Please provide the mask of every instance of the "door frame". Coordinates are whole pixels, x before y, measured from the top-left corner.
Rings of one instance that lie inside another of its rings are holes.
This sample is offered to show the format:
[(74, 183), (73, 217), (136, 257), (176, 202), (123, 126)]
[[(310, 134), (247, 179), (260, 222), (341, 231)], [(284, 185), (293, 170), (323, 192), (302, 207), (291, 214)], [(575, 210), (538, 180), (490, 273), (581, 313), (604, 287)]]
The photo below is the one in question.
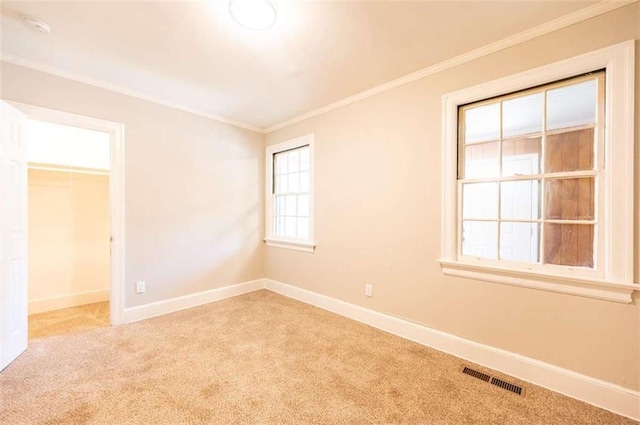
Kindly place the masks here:
[(125, 214), (124, 203), (125, 199), (124, 160), (124, 124), (47, 108), (43, 107), (4, 100), (26, 115), (28, 119), (33, 119), (105, 132), (110, 134), (110, 161), (109, 180), (110, 232), (111, 236), (110, 279), (110, 321), (112, 326), (123, 324), (124, 312), (125, 266)]

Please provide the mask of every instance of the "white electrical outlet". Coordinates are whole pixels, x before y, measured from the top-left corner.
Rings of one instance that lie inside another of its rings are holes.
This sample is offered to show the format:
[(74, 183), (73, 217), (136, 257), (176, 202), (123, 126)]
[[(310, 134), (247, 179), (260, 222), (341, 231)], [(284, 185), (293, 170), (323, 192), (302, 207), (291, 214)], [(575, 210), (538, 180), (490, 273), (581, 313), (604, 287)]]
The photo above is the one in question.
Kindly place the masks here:
[(372, 284), (365, 284), (365, 294), (366, 296), (371, 297), (373, 292), (373, 289)]
[(146, 289), (146, 282), (144, 281), (140, 281), (136, 282), (136, 293), (139, 294), (144, 293)]

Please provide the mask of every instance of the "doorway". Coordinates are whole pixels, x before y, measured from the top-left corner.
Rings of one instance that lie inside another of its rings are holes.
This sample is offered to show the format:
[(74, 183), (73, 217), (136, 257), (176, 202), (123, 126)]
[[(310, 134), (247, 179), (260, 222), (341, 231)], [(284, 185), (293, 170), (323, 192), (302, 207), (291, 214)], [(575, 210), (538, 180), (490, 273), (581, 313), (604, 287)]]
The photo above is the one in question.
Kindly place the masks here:
[(28, 218), (27, 222), (28, 260), (28, 322), (30, 339), (70, 333), (109, 325), (110, 239), (109, 208), (110, 133), (68, 125), (32, 119), (27, 119), (27, 156)]
[[(2, 220), (0, 252), (2, 281), (0, 287), (2, 295), (2, 307), (0, 317), (0, 369), (2, 369), (27, 348), (28, 286), (28, 263), (29, 239), (27, 235), (28, 197), (27, 136), (29, 121), (59, 125), (105, 133), (109, 138), (108, 183), (108, 222), (110, 230), (108, 245), (110, 253), (108, 285), (109, 321), (111, 325), (121, 324), (124, 310), (124, 126), (118, 123), (26, 104), (1, 100), (3, 128), (0, 150), (0, 169), (3, 179), (0, 196), (4, 202), (0, 212)], [(34, 160), (31, 165), (32, 171), (61, 173), (60, 170), (36, 170), (36, 167), (47, 168), (45, 164), (36, 165)], [(79, 181), (76, 173), (75, 182)]]

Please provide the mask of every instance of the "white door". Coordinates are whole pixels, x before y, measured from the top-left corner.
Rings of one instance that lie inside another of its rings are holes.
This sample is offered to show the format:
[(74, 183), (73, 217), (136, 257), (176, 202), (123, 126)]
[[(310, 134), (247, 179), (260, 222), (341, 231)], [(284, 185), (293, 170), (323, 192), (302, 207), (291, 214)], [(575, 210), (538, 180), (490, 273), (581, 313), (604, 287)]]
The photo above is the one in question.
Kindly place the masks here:
[(0, 371), (17, 358), (27, 347), (27, 193), (26, 116), (5, 102), (0, 100), (0, 270)]

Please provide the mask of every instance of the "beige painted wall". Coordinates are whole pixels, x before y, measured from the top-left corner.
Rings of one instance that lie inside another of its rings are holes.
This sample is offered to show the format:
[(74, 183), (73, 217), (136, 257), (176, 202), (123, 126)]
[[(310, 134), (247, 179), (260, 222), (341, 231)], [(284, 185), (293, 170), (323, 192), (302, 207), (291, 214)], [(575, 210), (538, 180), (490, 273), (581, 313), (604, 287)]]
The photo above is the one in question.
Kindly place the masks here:
[[(443, 276), (438, 263), (441, 237), (441, 98), (445, 94), (640, 36), (640, 5), (636, 3), (618, 10), (376, 96), (271, 133), (267, 137), (267, 145), (315, 132), (315, 227), (317, 251), (311, 254), (276, 248), (266, 248), (266, 277), (419, 323), (448, 333), (524, 355), (633, 389), (640, 389), (640, 314), (638, 293), (633, 304), (621, 304), (510, 286)], [(364, 283), (374, 284), (374, 297), (364, 297)], [(640, 151), (637, 141), (638, 122), (636, 125), (636, 152)], [(640, 259), (640, 244), (635, 245)]]
[(29, 207), (28, 226), (28, 277), (28, 296), (29, 302), (109, 289), (110, 265), (109, 240), (109, 177), (104, 175), (95, 175), (65, 172), (36, 170), (30, 169), (28, 175), (28, 203)]
[[(0, 97), (6, 99), (117, 122), (125, 124), (125, 272), (126, 276), (125, 305), (131, 307), (264, 277), (263, 264), (262, 227), (263, 135), (202, 117), (113, 92), (13, 65), (1, 63)], [(135, 295), (136, 280), (146, 280), (147, 293)]]

